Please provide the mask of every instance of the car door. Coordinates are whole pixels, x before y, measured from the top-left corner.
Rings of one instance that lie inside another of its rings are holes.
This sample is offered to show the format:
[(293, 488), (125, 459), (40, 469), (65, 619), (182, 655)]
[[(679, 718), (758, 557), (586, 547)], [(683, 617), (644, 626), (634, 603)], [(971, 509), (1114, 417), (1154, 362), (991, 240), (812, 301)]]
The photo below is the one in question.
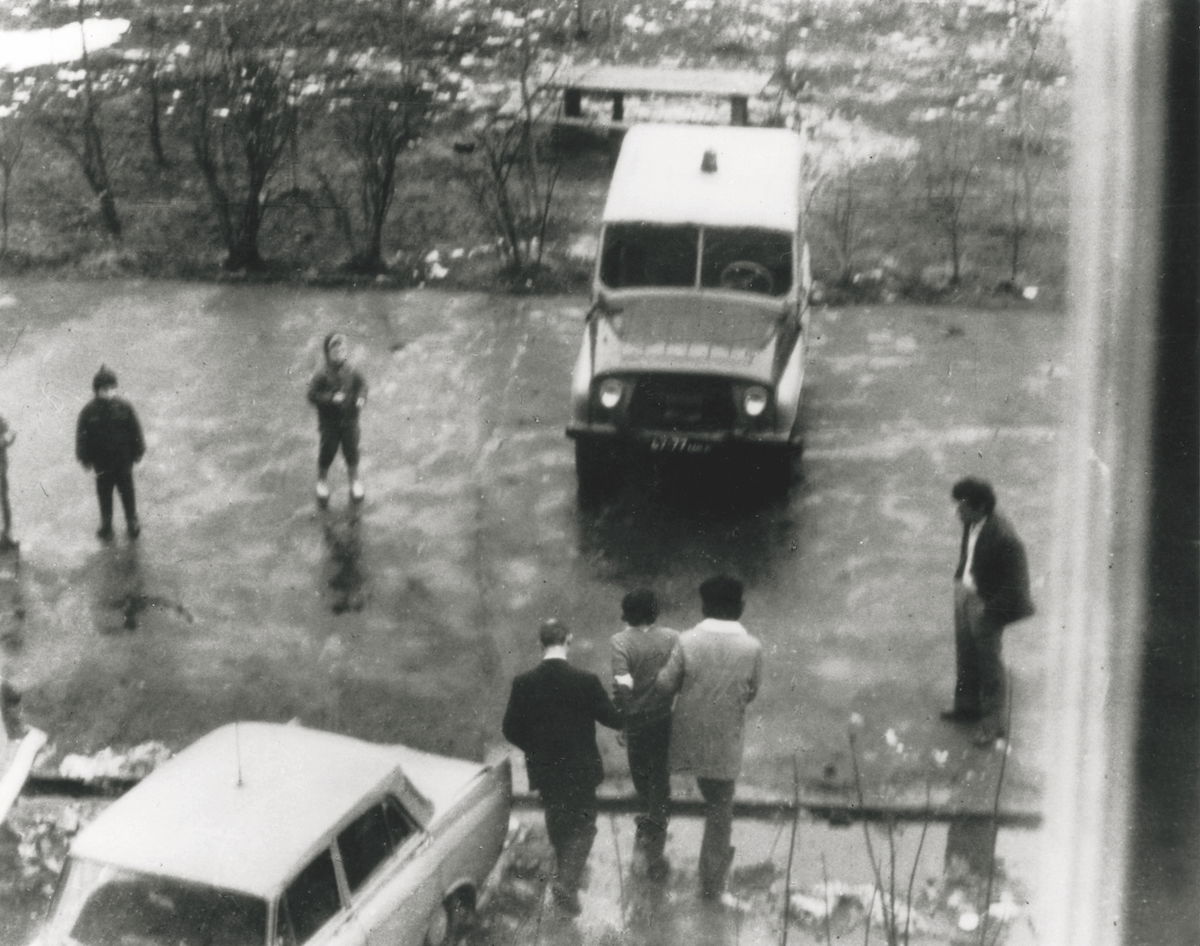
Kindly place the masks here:
[(422, 830), (395, 796), (387, 793), (338, 834), (337, 844), (350, 897), (350, 907), (369, 946), (421, 946), (431, 919), (441, 908), (441, 890), (437, 856), (432, 838)]
[(340, 881), (332, 848), (324, 848), (301, 870), (287, 886), (280, 898), (276, 923), (276, 942), (281, 946), (366, 946), (367, 941), (363, 929), (348, 907), (346, 893)]

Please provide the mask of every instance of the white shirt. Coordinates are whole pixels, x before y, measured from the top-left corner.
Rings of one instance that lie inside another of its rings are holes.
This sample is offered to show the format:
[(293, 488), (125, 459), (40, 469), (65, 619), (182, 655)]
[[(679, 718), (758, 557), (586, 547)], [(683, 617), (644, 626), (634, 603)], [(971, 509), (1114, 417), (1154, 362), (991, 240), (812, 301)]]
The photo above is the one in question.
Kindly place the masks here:
[(973, 574), (973, 558), (978, 537), (982, 527), (986, 520), (986, 516), (971, 525), (968, 530), (967, 549), (963, 573), (961, 581), (965, 588), (973, 592), (977, 590)]

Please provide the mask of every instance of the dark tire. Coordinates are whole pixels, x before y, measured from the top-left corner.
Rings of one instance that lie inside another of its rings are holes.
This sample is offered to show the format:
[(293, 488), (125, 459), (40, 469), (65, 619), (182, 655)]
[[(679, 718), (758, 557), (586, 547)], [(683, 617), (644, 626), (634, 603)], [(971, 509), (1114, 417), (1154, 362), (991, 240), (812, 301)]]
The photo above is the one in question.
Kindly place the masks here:
[(620, 484), (620, 469), (617, 451), (609, 445), (577, 440), (575, 446), (576, 471), (578, 487), (578, 495), (581, 502), (589, 504), (611, 497)]
[(471, 923), (473, 912), (470, 895), (460, 890), (446, 898), (439, 909), (430, 918), (427, 928), (424, 942), (426, 946), (454, 946), (465, 934)]
[(772, 498), (786, 497), (791, 487), (793, 476), (793, 463), (798, 454), (790, 449), (762, 450), (752, 461), (756, 479), (762, 486), (763, 494)]

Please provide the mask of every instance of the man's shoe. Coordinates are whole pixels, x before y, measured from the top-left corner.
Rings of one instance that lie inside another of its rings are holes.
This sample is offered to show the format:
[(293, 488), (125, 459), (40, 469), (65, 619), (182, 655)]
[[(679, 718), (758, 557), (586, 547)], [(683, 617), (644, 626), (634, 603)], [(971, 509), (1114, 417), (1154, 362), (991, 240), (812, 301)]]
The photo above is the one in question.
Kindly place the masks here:
[(365, 497), (365, 491), (361, 481), (356, 479), (350, 484), (350, 493), (351, 499), (355, 502), (362, 502)]
[(582, 909), (577, 892), (556, 886), (552, 886), (552, 897), (555, 904), (561, 911), (570, 916), (577, 916), (581, 913)]
[(128, 523), (128, 534), (131, 539), (137, 539), (141, 533), (141, 529), (139, 521), (135, 519)]
[(1002, 728), (993, 730), (983, 729), (977, 732), (973, 740), (973, 744), (978, 748), (987, 749), (993, 748), (998, 743), (1006, 738), (1006, 733)]
[(0, 539), (0, 551), (13, 551), (19, 548), (20, 543), (7, 534), (5, 534)]
[(954, 723), (967, 723), (978, 722), (981, 718), (981, 713), (957, 709), (943, 710), (939, 715), (942, 720)]
[(105, 542), (113, 540), (114, 534), (111, 525), (102, 525), (96, 534), (97, 538)]
[(327, 482), (323, 479), (318, 479), (315, 489), (316, 498), (319, 505), (323, 507), (328, 504), (330, 496), (330, 490)]

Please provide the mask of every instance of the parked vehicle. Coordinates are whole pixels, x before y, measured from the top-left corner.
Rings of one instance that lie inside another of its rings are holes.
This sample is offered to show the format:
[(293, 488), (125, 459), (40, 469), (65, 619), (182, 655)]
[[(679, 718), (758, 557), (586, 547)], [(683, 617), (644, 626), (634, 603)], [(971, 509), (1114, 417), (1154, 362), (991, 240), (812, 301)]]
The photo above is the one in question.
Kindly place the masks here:
[(575, 442), (580, 496), (600, 494), (615, 485), (629, 451), (692, 456), (735, 452), (749, 455), (768, 486), (787, 484), (793, 457), (802, 444), (800, 408), (808, 338), (810, 271), (803, 216), (801, 139), (786, 129), (685, 125), (636, 125), (627, 132), (617, 161), (604, 208), (592, 300), (572, 380), (572, 417), (566, 432)]
[(167, 762), (98, 816), (74, 840), (39, 944), (71, 946), (342, 946), (444, 944), (454, 941), (498, 859), (508, 830), (512, 779), (507, 761), (489, 766), (289, 725), (238, 722), (213, 731)]

